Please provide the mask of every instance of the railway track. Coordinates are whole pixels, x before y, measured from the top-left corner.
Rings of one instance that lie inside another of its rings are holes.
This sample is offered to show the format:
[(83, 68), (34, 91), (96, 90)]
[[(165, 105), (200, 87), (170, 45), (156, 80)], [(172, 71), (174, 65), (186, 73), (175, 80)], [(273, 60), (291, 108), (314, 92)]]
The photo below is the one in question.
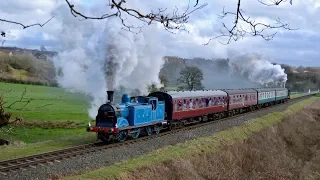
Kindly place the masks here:
[[(175, 133), (196, 128), (214, 123), (225, 120), (240, 117), (252, 113), (266, 109), (271, 108), (278, 106), (283, 104), (278, 104), (250, 112), (245, 113), (236, 115), (231, 117), (224, 118), (219, 120), (205, 122), (198, 124), (190, 126), (186, 126), (179, 129), (175, 129), (171, 131), (165, 131), (157, 135), (141, 137), (141, 138), (129, 140), (121, 143), (108, 144), (102, 143), (95, 143), (82, 145), (50, 152), (38, 154), (30, 156), (3, 161), (0, 161), (0, 173), (5, 175), (9, 172), (15, 171), (20, 169), (25, 170), (28, 168), (36, 168), (37, 165), (51, 164), (55, 162), (60, 162), (60, 160), (66, 159), (89, 153), (111, 148), (132, 144), (154, 138), (165, 136), (169, 134)], [(289, 102), (293, 102), (301, 100), (312, 96), (313, 94), (303, 96), (288, 100)]]

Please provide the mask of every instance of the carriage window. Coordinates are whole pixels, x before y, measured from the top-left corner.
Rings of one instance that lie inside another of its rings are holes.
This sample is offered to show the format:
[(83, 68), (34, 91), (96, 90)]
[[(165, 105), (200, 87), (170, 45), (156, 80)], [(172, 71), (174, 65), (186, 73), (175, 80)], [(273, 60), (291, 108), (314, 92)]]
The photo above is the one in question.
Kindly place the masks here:
[(178, 103), (175, 99), (174, 104), (174, 110), (177, 111), (178, 111)]
[(211, 106), (209, 105), (210, 103), (210, 99), (208, 98), (207, 97), (205, 103), (206, 101), (206, 107), (207, 107)]
[(187, 100), (185, 99), (184, 98), (183, 103), (182, 109), (185, 110), (187, 106)]
[(194, 108), (193, 107), (193, 100), (191, 98), (188, 103), (189, 106), (187, 107), (190, 109)]
[(182, 109), (182, 103), (179, 99), (178, 104), (178, 111), (181, 111)]
[(199, 105), (200, 103), (198, 98), (196, 98), (195, 104), (195, 108), (199, 108)]
[(245, 96), (245, 100), (248, 100), (248, 96), (246, 94)]
[(207, 102), (206, 104), (206, 102), (207, 98), (202, 98), (202, 106), (203, 108), (206, 107)]

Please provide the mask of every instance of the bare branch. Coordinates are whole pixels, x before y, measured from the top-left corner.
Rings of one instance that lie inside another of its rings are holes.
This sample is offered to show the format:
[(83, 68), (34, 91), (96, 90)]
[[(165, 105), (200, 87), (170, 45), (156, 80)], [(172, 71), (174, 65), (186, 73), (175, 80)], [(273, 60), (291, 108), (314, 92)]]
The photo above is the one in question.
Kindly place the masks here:
[(199, 0), (197, 0), (195, 6), (194, 6), (195, 8), (198, 4)]
[[(17, 101), (12, 102), (10, 105), (5, 107), (5, 108), (9, 109), (18, 110), (23, 110), (24, 106), (25, 108), (30, 102), (31, 104), (31, 101), (35, 99), (31, 98), (28, 100), (23, 100), (25, 95), (27, 91), (27, 89), (26, 87), (22, 94), (20, 99)], [(21, 108), (13, 109), (12, 106), (17, 103), (25, 103)]]
[(51, 102), (50, 104), (46, 104), (41, 106), (35, 107), (34, 110), (37, 109), (41, 108), (52, 105)]
[[(52, 20), (54, 16), (51, 17), (51, 18), (44, 23), (42, 24), (38, 23), (27, 25), (25, 25), (19, 22), (13, 21), (2, 19), (0, 19), (0, 21), (8, 23), (16, 24), (22, 26), (24, 30), (25, 29), (33, 26), (38, 26), (42, 27), (48, 23), (48, 22)], [(3, 36), (5, 36), (5, 33), (4, 35), (0, 34)], [(3, 31), (2, 33), (4, 33)]]
[[(265, 32), (268, 30), (276, 29), (280, 29), (280, 28), (288, 30), (298, 30), (296, 29), (290, 28), (289, 24), (281, 22), (280, 18), (276, 19), (274, 24), (266, 24), (259, 22), (257, 22), (249, 17), (247, 17), (243, 14), (245, 13), (241, 8), (241, 0), (238, 0), (238, 2), (236, 12), (226, 12), (224, 8), (222, 13), (219, 17), (222, 19), (230, 15), (235, 17), (235, 19), (233, 24), (231, 28), (227, 27), (227, 25), (223, 23), (222, 24), (223, 30), (220, 30), (220, 35), (217, 36), (210, 39), (207, 43), (203, 44), (204, 45), (208, 45), (211, 41), (219, 38), (224, 37), (227, 39), (224, 43), (220, 41), (218, 42), (225, 45), (230, 43), (232, 41), (236, 41), (243, 38), (247, 35), (255, 36), (259, 36), (265, 40), (268, 41), (273, 39), (276, 34), (276, 32), (270, 33)], [(267, 0), (272, 3), (266, 3), (261, 0), (257, 0), (264, 5), (270, 6), (275, 5), (280, 5), (278, 4), (288, 1), (286, 0)], [(249, 28), (244, 28), (240, 25), (240, 21), (241, 22), (249, 26)], [(292, 4), (292, 0), (290, 0), (291, 5)]]
[[(166, 14), (166, 9), (159, 8), (157, 12), (143, 13), (134, 8), (125, 7), (126, 0), (110, 0), (108, 5), (111, 10), (115, 10), (115, 12), (109, 14), (107, 13), (97, 17), (85, 15), (77, 10), (75, 9), (75, 5), (71, 4), (69, 0), (65, 0), (70, 10), (71, 14), (75, 17), (79, 17), (83, 18), (82, 20), (92, 19), (93, 20), (101, 20), (113, 17), (118, 17), (123, 25), (123, 29), (132, 32), (137, 33), (141, 32), (143, 25), (139, 25), (135, 24), (131, 25), (127, 23), (125, 16), (130, 16), (139, 20), (144, 24), (150, 25), (154, 22), (160, 22), (167, 31), (173, 33), (172, 29), (173, 30), (186, 30), (184, 24), (188, 22), (189, 16), (194, 12), (207, 6), (207, 2), (199, 6), (199, 0), (196, 0), (196, 4), (195, 4), (193, 9), (190, 9), (189, 4), (190, 4), (190, 0), (187, 9), (180, 14), (178, 12), (178, 8), (175, 9), (172, 14)], [(32, 26), (38, 26), (42, 27), (50, 21), (53, 17), (47, 21), (43, 24), (38, 23), (29, 25), (24, 25), (23, 23), (4, 19), (0, 19), (0, 21), (8, 23), (16, 24), (21, 26), (25, 29)], [(5, 37), (6, 33), (2, 30), (1, 36)]]
[[(287, 2), (287, 0), (268, 0), (269, 2), (270, 3), (265, 3), (264, 0), (257, 0), (262, 4), (268, 6), (275, 6), (279, 5), (284, 2)], [(292, 5), (292, 0), (290, 0), (290, 4)]]
[(108, 18), (115, 16), (117, 16), (117, 13), (112, 14), (108, 15), (110, 14), (105, 14), (99, 17), (92, 17), (84, 15), (73, 8), (75, 7), (75, 6), (71, 4), (70, 3), (68, 0), (65, 0), (69, 7), (72, 15), (75, 17), (77, 17), (77, 15), (78, 15), (84, 18), (85, 19), (91, 19), (100, 20)]
[[(131, 8), (124, 7), (126, 0), (120, 0), (117, 3), (116, 0), (113, 0), (109, 3), (110, 9), (114, 9), (116, 12), (112, 14), (105, 14), (101, 16), (97, 17), (93, 17), (85, 15), (75, 9), (75, 6), (68, 1), (70, 0), (65, 0), (68, 5), (73, 16), (79, 16), (85, 19), (91, 19), (100, 20), (109, 18), (115, 16), (119, 18), (124, 28), (122, 28), (131, 32), (137, 33), (141, 32), (141, 28), (144, 26), (131, 25), (127, 24), (126, 20), (125, 15), (130, 16), (139, 20), (144, 24), (150, 25), (154, 22), (160, 22), (167, 31), (171, 32), (177, 29), (182, 30), (186, 30), (183, 25), (188, 22), (189, 16), (192, 13), (207, 6), (207, 2), (197, 7), (199, 0), (196, 1), (195, 9), (190, 10), (189, 5), (185, 11), (181, 14), (178, 13), (178, 7), (173, 11), (172, 15), (166, 14), (165, 13), (167, 9), (158, 8), (158, 12), (143, 13), (135, 9)], [(138, 32), (133, 30), (138, 28)]]

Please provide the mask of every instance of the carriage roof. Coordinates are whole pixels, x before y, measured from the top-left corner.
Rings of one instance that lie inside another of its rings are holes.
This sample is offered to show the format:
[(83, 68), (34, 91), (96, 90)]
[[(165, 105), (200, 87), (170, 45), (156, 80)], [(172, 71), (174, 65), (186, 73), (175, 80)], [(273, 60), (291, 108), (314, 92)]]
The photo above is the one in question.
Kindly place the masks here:
[(269, 92), (274, 91), (277, 89), (275, 88), (255, 88), (255, 90), (257, 90), (259, 92)]
[(287, 90), (287, 88), (255, 88), (255, 90), (257, 90), (259, 92), (268, 92), (277, 90), (278, 91), (283, 90)]
[(202, 90), (200, 91), (172, 91), (166, 92), (173, 98), (187, 98), (198, 97), (215, 96), (227, 96), (227, 93), (223, 91), (219, 90)]
[(256, 93), (257, 91), (253, 89), (224, 89), (222, 90), (226, 92), (230, 95), (237, 94), (243, 94), (252, 93)]

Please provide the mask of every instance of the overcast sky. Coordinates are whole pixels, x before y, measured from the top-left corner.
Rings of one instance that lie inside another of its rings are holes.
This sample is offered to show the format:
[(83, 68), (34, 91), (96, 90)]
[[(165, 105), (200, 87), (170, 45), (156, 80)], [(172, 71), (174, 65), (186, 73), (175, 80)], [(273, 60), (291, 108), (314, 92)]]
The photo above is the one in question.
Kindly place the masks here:
[[(299, 28), (299, 30), (291, 31), (283, 30), (279, 30), (273, 41), (266, 41), (258, 37), (247, 37), (237, 42), (233, 42), (229, 45), (221, 45), (217, 41), (213, 41), (207, 46), (201, 45), (207, 42), (209, 38), (218, 35), (217, 32), (221, 28), (221, 20), (217, 18), (217, 14), (221, 14), (223, 6), (230, 11), (235, 11), (236, 7), (236, 0), (200, 0), (200, 3), (208, 2), (208, 6), (192, 14), (187, 25), (190, 33), (182, 32), (175, 34), (168, 33), (160, 25), (154, 33), (154, 36), (158, 36), (159, 41), (166, 49), (166, 55), (173, 55), (188, 58), (199, 57), (210, 58), (227, 58), (239, 53), (261, 53), (272, 62), (283, 63), (296, 66), (320, 66), (320, 62), (318, 58), (320, 54), (320, 46), (318, 46), (320, 39), (319, 33), (320, 31), (320, 1), (314, 0), (293, 0), (293, 5), (285, 3), (279, 7), (267, 7), (262, 5), (255, 0), (242, 0), (243, 9), (247, 15), (260, 21), (273, 23), (273, 19), (280, 18), (284, 23), (288, 22), (292, 28)], [(33, 27), (23, 30), (21, 26), (0, 22), (0, 31), (7, 31), (6, 41), (4, 45), (39, 49), (40, 45), (44, 45), (51, 50), (55, 50), (59, 47), (63, 40), (60, 36), (63, 28), (61, 16), (68, 16), (72, 18), (64, 0), (2, 0), (0, 3), (0, 18), (17, 21), (27, 24), (47, 21), (53, 14), (56, 17), (44, 27)], [(143, 11), (157, 10), (157, 7), (171, 8), (176, 5), (181, 8), (184, 8), (189, 0), (156, 0), (152, 1), (146, 0), (135, 0), (130, 2)], [(84, 12), (97, 14), (107, 11), (108, 8), (103, 0), (73, 0), (72, 2)], [(81, 21), (88, 28), (92, 28), (91, 24), (93, 20)], [(104, 24), (106, 20), (93, 22)], [(78, 37), (75, 35), (74, 40), (76, 41)], [(79, 21), (75, 17), (73, 21)]]

